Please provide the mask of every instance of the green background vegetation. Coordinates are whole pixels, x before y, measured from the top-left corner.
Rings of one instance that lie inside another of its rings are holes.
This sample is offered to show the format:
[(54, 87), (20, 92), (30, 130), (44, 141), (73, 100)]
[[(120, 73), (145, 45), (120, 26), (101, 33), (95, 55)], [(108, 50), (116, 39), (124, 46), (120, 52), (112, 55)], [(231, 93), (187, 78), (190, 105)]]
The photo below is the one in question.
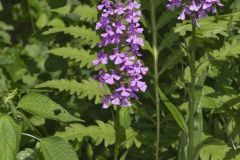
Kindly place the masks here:
[[(99, 84), (91, 78), (99, 68), (93, 68), (92, 61), (96, 56), (98, 50), (95, 46), (99, 41), (99, 34), (94, 30), (98, 17), (98, 12), (95, 6), (100, 2), (95, 0), (0, 0), (0, 160), (104, 160), (112, 160), (115, 140), (114, 119), (114, 109), (103, 110), (100, 103), (103, 94), (110, 91), (108, 87), (98, 88)], [(192, 29), (190, 21), (177, 22), (177, 11), (171, 12), (166, 9), (167, 0), (141, 0), (143, 15), (141, 22), (145, 29), (144, 34), (145, 45), (142, 49), (143, 61), (150, 70), (145, 79), (148, 84), (147, 92), (139, 95), (138, 101), (134, 102), (132, 108), (122, 108), (119, 113), (120, 123), (119, 135), (120, 139), (120, 160), (150, 160), (154, 159), (156, 144), (156, 100), (155, 95), (156, 83), (160, 101), (161, 128), (160, 141), (160, 159), (164, 160), (185, 159), (188, 111), (188, 95), (191, 78), (188, 57)], [(199, 101), (195, 124), (198, 142), (195, 149), (201, 160), (240, 160), (240, 154), (240, 60), (240, 0), (222, 0), (224, 7), (219, 9), (217, 15), (211, 16), (199, 21), (201, 28), (196, 31), (197, 96)], [(157, 68), (157, 74), (158, 78), (154, 77), (154, 64)], [(158, 62), (152, 62), (157, 53)]]

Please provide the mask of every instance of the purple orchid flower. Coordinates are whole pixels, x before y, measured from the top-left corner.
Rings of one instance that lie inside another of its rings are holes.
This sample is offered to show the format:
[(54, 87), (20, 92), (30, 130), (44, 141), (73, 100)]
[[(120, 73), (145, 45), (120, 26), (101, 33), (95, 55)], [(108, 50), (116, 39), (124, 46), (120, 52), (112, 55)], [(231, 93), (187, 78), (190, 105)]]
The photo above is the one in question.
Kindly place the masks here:
[(140, 46), (144, 46), (144, 42), (141, 36), (143, 29), (140, 25), (139, 21), (142, 14), (140, 10), (141, 5), (134, 0), (128, 0), (127, 4), (121, 3), (116, 3), (113, 1), (107, 0), (103, 0), (101, 4), (98, 6), (98, 10), (102, 12), (100, 20), (96, 25), (96, 30), (99, 30), (101, 33), (101, 41), (98, 45), (102, 50), (98, 52), (97, 57), (93, 62), (94, 66), (102, 64), (106, 65), (107, 69), (99, 71), (99, 75), (93, 77), (100, 82), (100, 86), (107, 85), (113, 90), (113, 94), (106, 94), (103, 98), (102, 102), (103, 104), (103, 108), (107, 108), (112, 105), (127, 107), (131, 106), (131, 99), (137, 99), (136, 92), (145, 92), (147, 88), (146, 82), (143, 81), (143, 76), (147, 74), (148, 68), (143, 66), (140, 60), (137, 60), (137, 56), (141, 56), (140, 50)]

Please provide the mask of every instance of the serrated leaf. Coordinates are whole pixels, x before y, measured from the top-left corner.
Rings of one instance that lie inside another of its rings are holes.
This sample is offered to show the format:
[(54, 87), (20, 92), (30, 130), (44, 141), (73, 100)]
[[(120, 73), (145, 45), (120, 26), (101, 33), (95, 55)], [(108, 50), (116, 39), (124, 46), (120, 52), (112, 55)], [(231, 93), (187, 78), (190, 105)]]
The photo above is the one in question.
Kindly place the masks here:
[(91, 7), (87, 5), (79, 5), (73, 10), (75, 11), (71, 12), (79, 16), (81, 20), (87, 20), (89, 22), (96, 22), (97, 20), (98, 11), (97, 10), (95, 7)]
[(49, 98), (41, 94), (28, 94), (22, 98), (19, 103), (18, 106), (22, 109), (34, 115), (40, 116), (45, 118), (54, 120), (58, 121), (67, 122), (77, 121), (81, 121), (80, 119), (73, 116), (68, 112), (61, 106), (53, 101)]
[(200, 150), (205, 147), (209, 145), (224, 145), (224, 142), (218, 139), (211, 137), (206, 137), (203, 141), (196, 146), (193, 156), (194, 157), (196, 158), (198, 155)]
[(228, 59), (226, 58), (232, 57), (236, 58), (240, 56), (240, 51), (239, 49), (240, 41), (236, 40), (233, 40), (235, 41), (225, 43), (223, 47), (218, 50), (215, 50), (211, 53), (209, 53), (210, 60), (212, 59), (221, 61), (226, 60)]
[[(101, 121), (96, 121), (97, 123), (97, 125), (93, 125), (89, 126), (86, 127), (80, 124), (71, 124), (64, 129), (66, 130), (62, 132), (58, 132), (54, 135), (64, 138), (66, 140), (73, 140), (77, 139), (80, 143), (84, 137), (91, 137), (94, 141), (97, 146), (103, 142), (104, 142), (104, 146), (106, 147), (115, 143), (115, 133), (114, 126), (112, 122), (105, 123)], [(131, 128), (129, 128), (125, 130), (126, 138), (124, 142), (121, 145), (125, 147), (126, 148), (130, 148), (134, 143), (138, 148), (141, 146), (141, 142), (135, 137), (139, 134)]]
[(87, 137), (91, 137), (95, 142), (97, 146), (98, 145), (104, 141), (105, 148), (106, 147), (115, 143), (115, 134), (114, 127), (112, 123), (104, 123), (101, 121), (97, 121), (97, 124), (99, 125), (93, 125), (86, 127), (80, 124), (70, 124), (70, 126), (66, 128), (64, 132), (57, 132), (56, 135), (57, 136), (61, 137), (67, 140), (73, 140), (78, 139), (78, 141), (82, 141), (83, 138), (89, 136)]
[(94, 97), (95, 99), (95, 103), (100, 103), (102, 100), (102, 96), (103, 98), (104, 94), (109, 94), (110, 92), (109, 90), (105, 85), (102, 89), (100, 86), (98, 82), (91, 78), (88, 80), (84, 80), (80, 83), (74, 80), (68, 80), (64, 79), (60, 80), (54, 80), (48, 81), (37, 86), (35, 87), (38, 88), (45, 88), (45, 87), (57, 89), (61, 91), (69, 91), (71, 95), (72, 94), (76, 94), (81, 98), (89, 97), (87, 98), (91, 101)]
[(134, 143), (138, 149), (141, 145), (142, 144), (137, 138), (138, 133), (134, 130), (131, 128), (129, 128), (125, 130), (126, 137), (126, 141), (123, 142), (125, 142), (124, 144), (127, 149), (130, 149), (133, 145)]
[(96, 33), (96, 32), (90, 29), (84, 27), (74, 26), (70, 26), (68, 27), (57, 27), (51, 28), (47, 31), (43, 32), (44, 36), (45, 35), (61, 32), (64, 32), (65, 34), (69, 34), (75, 38), (80, 38), (86, 42), (91, 44), (91, 47), (95, 47), (98, 42), (100, 41), (99, 37)]
[(58, 56), (62, 56), (64, 58), (68, 58), (72, 60), (75, 60), (75, 62), (81, 62), (80, 67), (88, 66), (86, 67), (89, 68), (93, 67), (93, 60), (95, 59), (96, 55), (91, 55), (84, 50), (85, 49), (80, 49), (80, 50), (75, 48), (67, 47), (64, 47), (60, 48), (56, 48), (48, 51), (48, 52)]
[(0, 159), (3, 160), (14, 160), (16, 159), (16, 155), (18, 151), (21, 135), (21, 127), (17, 124), (16, 124), (12, 118), (6, 115), (1, 115), (0, 113), (0, 147)]
[(44, 158), (47, 160), (78, 160), (78, 156), (77, 155), (74, 151), (71, 145), (63, 139), (59, 137), (49, 137), (40, 140), (41, 149), (43, 153)]

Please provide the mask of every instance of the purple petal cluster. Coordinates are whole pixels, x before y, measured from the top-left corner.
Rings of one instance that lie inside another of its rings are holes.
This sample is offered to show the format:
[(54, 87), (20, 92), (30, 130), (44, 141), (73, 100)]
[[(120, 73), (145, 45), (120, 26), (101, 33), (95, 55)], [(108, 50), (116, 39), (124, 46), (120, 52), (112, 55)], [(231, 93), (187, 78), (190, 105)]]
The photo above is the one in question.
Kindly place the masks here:
[(147, 88), (146, 82), (143, 81), (143, 76), (147, 74), (148, 68), (143, 66), (141, 60), (136, 59), (141, 55), (139, 51), (140, 47), (144, 45), (144, 42), (141, 36), (143, 29), (140, 25), (139, 21), (142, 14), (140, 10), (141, 5), (134, 0), (129, 0), (125, 3), (118, 2), (118, 3), (108, 0), (102, 0), (102, 3), (98, 6), (98, 10), (102, 12), (100, 20), (96, 25), (96, 30), (99, 30), (101, 33), (101, 41), (98, 45), (101, 49), (98, 53), (96, 59), (92, 62), (95, 66), (103, 64), (109, 69), (103, 69), (99, 71), (99, 74), (94, 76), (95, 79), (99, 81), (101, 86), (105, 84), (111, 87), (113, 91), (111, 95), (106, 94), (103, 98), (103, 108), (107, 108), (111, 105), (116, 105), (120, 106), (127, 107), (131, 106), (131, 99), (137, 99), (136, 93), (140, 91), (145, 92)]
[(174, 10), (174, 8), (181, 8), (181, 13), (178, 18), (180, 20), (185, 20), (186, 18), (186, 16), (190, 16), (192, 19), (193, 24), (199, 27), (198, 19), (204, 17), (206, 17), (207, 13), (216, 13), (216, 6), (223, 6), (223, 4), (221, 4), (219, 0), (192, 0), (185, 2), (184, 2), (181, 0), (168, 0), (169, 2), (167, 6), (169, 10)]

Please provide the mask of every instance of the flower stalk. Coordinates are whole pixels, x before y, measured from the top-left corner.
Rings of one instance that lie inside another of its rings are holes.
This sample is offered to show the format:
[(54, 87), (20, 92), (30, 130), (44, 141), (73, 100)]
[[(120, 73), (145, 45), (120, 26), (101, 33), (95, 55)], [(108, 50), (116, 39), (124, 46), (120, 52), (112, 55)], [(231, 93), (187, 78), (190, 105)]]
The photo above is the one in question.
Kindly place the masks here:
[(119, 118), (119, 109), (120, 111), (119, 107), (117, 107), (116, 112), (115, 120), (114, 124), (115, 130), (115, 139), (114, 154), (114, 160), (118, 160), (119, 154), (119, 125), (120, 127)]
[(191, 47), (191, 51), (189, 60), (191, 76), (191, 82), (189, 100), (189, 116), (188, 125), (189, 137), (188, 152), (188, 156), (187, 154), (188, 160), (192, 160), (193, 159), (194, 147), (194, 130), (195, 114), (196, 108), (195, 110), (196, 98), (196, 49), (195, 45), (196, 33), (196, 26), (193, 22), (192, 27), (192, 32)]
[(155, 104), (157, 117), (156, 130), (156, 144), (155, 159), (158, 160), (160, 155), (160, 96), (158, 90), (159, 86), (158, 81), (159, 83), (158, 67), (159, 51), (158, 53), (157, 46), (158, 42), (157, 39), (157, 35), (156, 18), (156, 7), (153, 5), (155, 5), (153, 1), (151, 1), (151, 13), (152, 31), (152, 39), (153, 49), (153, 53), (154, 59), (153, 57), (154, 71), (154, 82), (155, 98), (156, 102)]

